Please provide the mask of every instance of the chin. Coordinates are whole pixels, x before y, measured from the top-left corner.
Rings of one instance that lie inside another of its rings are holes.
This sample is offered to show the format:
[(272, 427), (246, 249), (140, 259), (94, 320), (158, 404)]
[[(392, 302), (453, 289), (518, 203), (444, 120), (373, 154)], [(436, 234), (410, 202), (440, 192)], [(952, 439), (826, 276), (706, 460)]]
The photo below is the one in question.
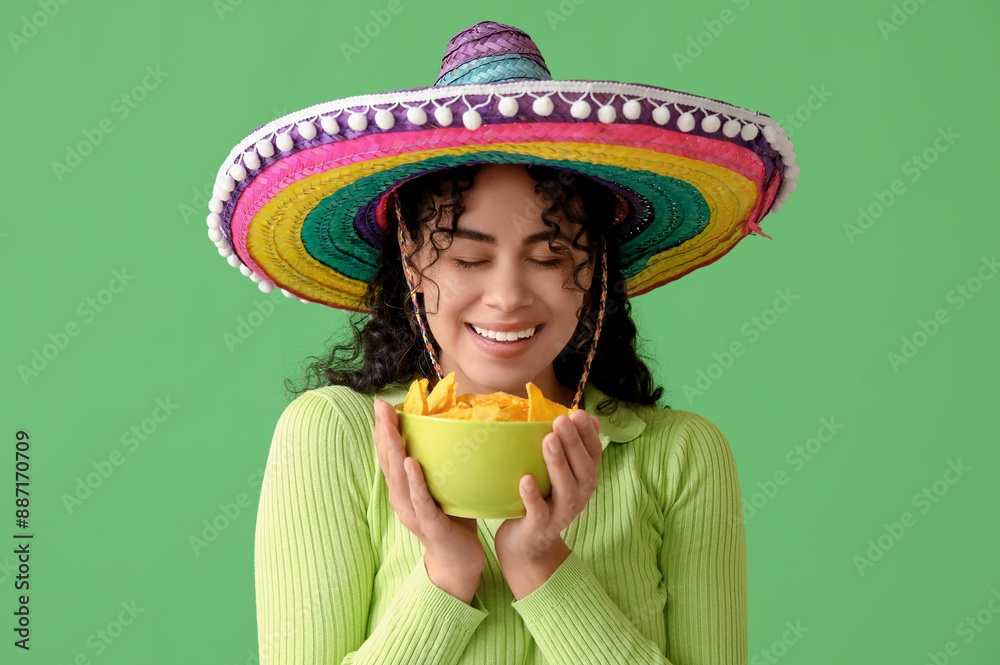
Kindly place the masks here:
[[(518, 368), (504, 365), (505, 361), (492, 362), (489, 367), (480, 366), (467, 374), (471, 380), (482, 386), (490, 388), (490, 392), (504, 391), (512, 394), (524, 392), (526, 383), (534, 380), (538, 373), (527, 372)], [(460, 392), (468, 392), (463, 390), (459, 387)]]

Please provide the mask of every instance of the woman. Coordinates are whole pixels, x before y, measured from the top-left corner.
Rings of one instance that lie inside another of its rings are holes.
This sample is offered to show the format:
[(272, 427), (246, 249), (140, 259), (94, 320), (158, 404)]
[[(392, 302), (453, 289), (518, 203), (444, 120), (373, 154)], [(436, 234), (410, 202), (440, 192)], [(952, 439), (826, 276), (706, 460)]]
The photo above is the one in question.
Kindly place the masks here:
[[(261, 493), (255, 556), (261, 663), (398, 662), (414, 663), (553, 662), (746, 663), (747, 655), (746, 551), (737, 474), (728, 442), (716, 427), (697, 414), (656, 406), (662, 392), (637, 352), (628, 299), (720, 258), (784, 199), (797, 174), (789, 141), (769, 118), (710, 100), (633, 86), (552, 81), (528, 35), (508, 26), (483, 22), (451, 40), (436, 87), (329, 103), (258, 128), (228, 159), (212, 206), (220, 250), (266, 289), (277, 283), (291, 296), (371, 314), (369, 321), (355, 321), (355, 339), (311, 367), (320, 386), (306, 391), (287, 407), (276, 428)], [(511, 520), (472, 520), (445, 515), (429, 497), (421, 468), (402, 451), (394, 409), (415, 377), (436, 381), (453, 370), (463, 391), (523, 393), (527, 380), (577, 413), (557, 418), (543, 448), (554, 491), (543, 501), (528, 475), (520, 480), (527, 516)], [(518, 332), (517, 340), (488, 340), (507, 332)]]

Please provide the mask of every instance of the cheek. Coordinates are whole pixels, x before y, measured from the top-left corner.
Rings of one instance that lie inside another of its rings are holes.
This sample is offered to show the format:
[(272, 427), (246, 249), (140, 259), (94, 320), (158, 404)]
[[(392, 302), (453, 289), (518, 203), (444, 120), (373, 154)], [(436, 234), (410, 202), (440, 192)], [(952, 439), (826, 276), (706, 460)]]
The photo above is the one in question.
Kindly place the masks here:
[(446, 309), (459, 307), (467, 300), (475, 295), (477, 279), (468, 275), (463, 275), (453, 270), (444, 272), (440, 279), (440, 283), (442, 299), (442, 309)]
[(457, 278), (448, 271), (442, 271), (434, 277), (434, 284), (428, 283), (428, 287), (434, 300), (427, 301), (438, 304), (433, 314), (427, 315), (435, 321), (436, 326), (464, 326), (462, 314), (476, 298), (475, 286), (472, 280)]

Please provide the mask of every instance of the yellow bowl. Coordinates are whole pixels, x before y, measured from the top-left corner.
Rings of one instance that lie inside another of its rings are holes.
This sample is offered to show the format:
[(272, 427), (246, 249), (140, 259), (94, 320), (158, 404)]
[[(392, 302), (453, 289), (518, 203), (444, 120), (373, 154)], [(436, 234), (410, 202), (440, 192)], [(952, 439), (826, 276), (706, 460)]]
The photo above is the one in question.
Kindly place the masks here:
[(526, 510), (518, 489), (520, 480), (526, 473), (533, 476), (544, 499), (550, 495), (551, 485), (542, 451), (542, 440), (552, 429), (552, 421), (520, 422), (473, 421), (407, 414), (397, 405), (401, 437), (406, 453), (420, 463), (429, 491), (444, 513), (459, 517), (482, 518), (515, 518), (525, 516)]

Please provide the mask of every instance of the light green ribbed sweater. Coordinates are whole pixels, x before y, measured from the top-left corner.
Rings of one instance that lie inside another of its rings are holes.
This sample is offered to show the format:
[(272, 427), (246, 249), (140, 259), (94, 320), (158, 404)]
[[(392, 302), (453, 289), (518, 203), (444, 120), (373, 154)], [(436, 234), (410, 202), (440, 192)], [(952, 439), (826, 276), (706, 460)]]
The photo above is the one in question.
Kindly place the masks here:
[[(280, 416), (267, 461), (256, 526), (255, 571), (258, 631), (261, 665), (419, 664), (434, 665), (607, 664), (746, 665), (748, 656), (746, 547), (736, 466), (727, 440), (711, 422), (692, 412), (628, 405), (609, 418), (596, 414), (595, 407), (606, 396), (591, 383), (585, 388), (585, 410), (600, 417), (603, 448), (598, 487), (584, 510), (562, 534), (572, 553), (543, 585), (516, 603), (497, 562), (493, 542), (502, 519), (477, 520), (487, 562), (471, 606), (435, 586), (427, 577), (421, 542), (400, 523), (391, 505), (373, 442), (374, 398), (336, 385), (310, 391), (296, 398)], [(403, 401), (407, 385), (397, 385), (377, 395), (393, 404)]]

